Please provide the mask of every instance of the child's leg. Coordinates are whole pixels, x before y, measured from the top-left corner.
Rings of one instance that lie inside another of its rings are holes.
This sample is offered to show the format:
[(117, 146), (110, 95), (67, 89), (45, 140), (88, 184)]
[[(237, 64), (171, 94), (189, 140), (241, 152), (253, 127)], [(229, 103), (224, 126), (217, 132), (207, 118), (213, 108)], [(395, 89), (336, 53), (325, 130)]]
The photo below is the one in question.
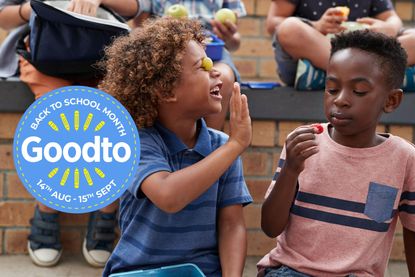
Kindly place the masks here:
[(115, 238), (115, 233), (118, 203), (118, 201), (116, 201), (98, 211), (91, 213), (90, 216), (87, 233), (83, 243), (83, 253), (84, 257), (89, 264), (95, 267), (104, 267), (113, 250)]
[(31, 227), (30, 234), (28, 238), (28, 250), (30, 257), (35, 264), (47, 267), (56, 265), (61, 257), (62, 251), (62, 247), (60, 241), (60, 234), (58, 218), (58, 212), (40, 203), (37, 203), (33, 217), (30, 221)]
[(415, 28), (405, 30), (397, 39), (401, 44), (404, 49), (405, 49), (408, 56), (407, 64), (410, 65), (414, 65), (415, 63)]
[(328, 38), (312, 27), (299, 19), (294, 17), (289, 17), (282, 22), (278, 28), (278, 40), (282, 48), (292, 57), (296, 60), (302, 58), (310, 60), (313, 65), (321, 69), (326, 70), (329, 58), (331, 46)]

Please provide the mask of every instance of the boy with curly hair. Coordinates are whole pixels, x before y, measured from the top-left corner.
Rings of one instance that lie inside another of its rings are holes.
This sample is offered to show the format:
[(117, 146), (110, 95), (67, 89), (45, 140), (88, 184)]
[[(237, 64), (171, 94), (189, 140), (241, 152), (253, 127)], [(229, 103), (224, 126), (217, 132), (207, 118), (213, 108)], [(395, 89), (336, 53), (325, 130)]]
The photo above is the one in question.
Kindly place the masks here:
[(203, 46), (204, 34), (198, 21), (162, 18), (146, 22), (142, 28), (134, 31), (128, 36), (117, 39), (112, 46), (107, 49), (104, 64), (106, 75), (100, 85), (101, 89), (113, 95), (128, 109), (139, 128), (141, 151), (140, 163), (135, 179), (120, 201), (120, 219), (121, 237), (104, 270), (104, 276), (117, 272), (145, 269), (190, 262), (198, 265), (207, 276), (242, 276), (246, 252), (246, 235), (242, 207), (252, 201), (244, 180), (240, 155), (251, 141), (251, 125), (246, 96), (240, 94), (239, 86), (235, 83), (231, 102), (230, 131), (229, 139), (224, 133), (206, 127), (203, 116), (221, 112), (220, 73), (212, 65), (212, 61), (206, 56)]
[(323, 132), (319, 135), (315, 126), (301, 126), (288, 135), (275, 176), (266, 195), (262, 210), (262, 229), (269, 237), (277, 237), (277, 246), (258, 263), (260, 271), (267, 276), (383, 276), (391, 250), (393, 237), (398, 217), (402, 223), (407, 264), (411, 277), (415, 276), (415, 146), (392, 134), (377, 133), (376, 128), (382, 113), (391, 113), (400, 105), (402, 98), (401, 84), (404, 77), (407, 55), (396, 39), (382, 34), (366, 30), (340, 34), (332, 40), (331, 55), (328, 66), (324, 99), (324, 111), (329, 124), (323, 124)]

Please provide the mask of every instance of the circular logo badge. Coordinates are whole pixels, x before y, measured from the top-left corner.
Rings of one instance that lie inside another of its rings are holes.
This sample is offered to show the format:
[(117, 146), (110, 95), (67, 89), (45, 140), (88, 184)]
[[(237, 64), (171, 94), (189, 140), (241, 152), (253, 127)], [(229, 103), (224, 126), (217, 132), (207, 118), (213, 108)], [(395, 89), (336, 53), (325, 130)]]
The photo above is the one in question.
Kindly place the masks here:
[(17, 127), (14, 140), (14, 161), (17, 172), (26, 189), (40, 202), (56, 210), (72, 213), (85, 213), (103, 208), (119, 198), (128, 187), (137, 169), (140, 155), (139, 138), (137, 129), (129, 113), (116, 99), (101, 91), (93, 88), (80, 86), (71, 86), (53, 90), (36, 101), (26, 110)]

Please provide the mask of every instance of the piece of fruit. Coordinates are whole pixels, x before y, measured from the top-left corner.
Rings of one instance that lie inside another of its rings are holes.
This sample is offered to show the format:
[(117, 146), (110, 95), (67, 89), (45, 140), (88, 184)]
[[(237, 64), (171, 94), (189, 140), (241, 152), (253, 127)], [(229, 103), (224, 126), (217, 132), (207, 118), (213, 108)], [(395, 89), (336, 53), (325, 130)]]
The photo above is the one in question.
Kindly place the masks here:
[(202, 67), (205, 69), (203, 70), (210, 71), (213, 67), (213, 61), (208, 57), (204, 57), (202, 60)]
[(324, 130), (323, 126), (320, 124), (313, 124), (312, 127), (314, 127), (316, 131), (316, 134), (321, 134)]
[(183, 18), (188, 17), (188, 12), (185, 6), (184, 6), (180, 4), (175, 4), (171, 6), (166, 10), (166, 15), (171, 16), (177, 18)]
[(231, 10), (227, 8), (223, 8), (219, 10), (218, 10), (215, 15), (215, 19), (222, 23), (223, 24), (228, 20), (234, 24), (236, 24), (237, 18), (234, 12)]
[(348, 17), (348, 16), (350, 12), (350, 11), (349, 7), (345, 6), (339, 6), (335, 8), (338, 9), (342, 14), (342, 16), (347, 17)]

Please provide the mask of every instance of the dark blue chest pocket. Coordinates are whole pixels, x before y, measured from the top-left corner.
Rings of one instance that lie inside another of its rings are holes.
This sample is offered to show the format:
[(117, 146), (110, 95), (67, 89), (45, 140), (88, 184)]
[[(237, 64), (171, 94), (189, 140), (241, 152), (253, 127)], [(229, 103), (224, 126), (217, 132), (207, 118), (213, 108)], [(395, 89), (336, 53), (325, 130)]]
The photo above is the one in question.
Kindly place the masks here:
[(379, 223), (383, 222), (392, 218), (393, 214), (393, 208), (395, 200), (397, 195), (398, 189), (392, 187), (371, 182), (369, 185), (369, 189), (365, 206), (364, 213), (366, 215), (370, 218)]

